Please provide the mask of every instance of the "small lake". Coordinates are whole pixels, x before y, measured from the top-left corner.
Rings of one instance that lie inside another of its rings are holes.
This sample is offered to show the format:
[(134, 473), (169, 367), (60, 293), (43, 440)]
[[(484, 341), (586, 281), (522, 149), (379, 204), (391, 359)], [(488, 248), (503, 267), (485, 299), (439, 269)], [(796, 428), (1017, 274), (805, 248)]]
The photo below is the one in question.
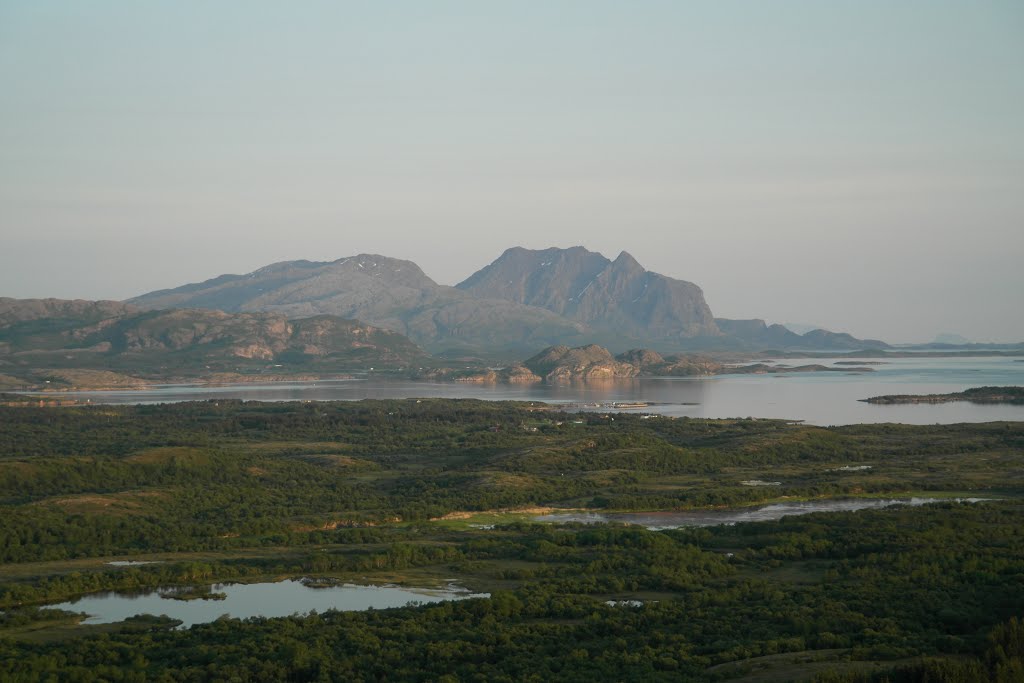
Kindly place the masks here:
[(589, 410), (606, 410), (611, 402), (653, 404), (642, 410), (676, 417), (713, 418), (755, 417), (800, 420), (819, 425), (895, 422), (913, 424), (1002, 421), (1024, 421), (1024, 405), (983, 405), (961, 402), (941, 404), (873, 405), (858, 400), (880, 395), (949, 393), (982, 386), (1024, 386), (1024, 363), (1010, 357), (915, 358), (863, 359), (873, 371), (858, 373), (841, 363), (852, 359), (780, 359), (774, 364), (793, 366), (816, 364), (834, 367), (836, 371), (681, 378), (647, 378), (556, 385), (536, 384), (517, 385), (402, 381), (368, 377), (351, 380), (211, 386), (169, 386), (139, 391), (70, 392), (62, 395), (101, 404), (141, 404), (224, 398), (266, 401), (392, 399), (432, 397), (551, 402), (573, 405), (590, 404)]
[(987, 500), (980, 498), (946, 498), (914, 497), (899, 499), (835, 499), (779, 503), (755, 507), (673, 512), (584, 513), (575, 512), (555, 513), (534, 517), (534, 521), (562, 523), (625, 523), (639, 525), (654, 530), (725, 525), (747, 522), (772, 521), (788, 516), (802, 515), (818, 512), (849, 512), (868, 509), (879, 509), (894, 506), (916, 506), (941, 502), (957, 502), (972, 503)]
[(433, 603), (448, 600), (489, 597), (487, 593), (474, 594), (452, 585), (444, 589), (410, 588), (395, 586), (344, 585), (316, 588), (309, 587), (298, 580), (285, 580), (280, 582), (245, 584), (216, 584), (211, 587), (214, 593), (224, 593), (227, 597), (222, 600), (195, 599), (186, 601), (169, 598), (171, 590), (157, 590), (133, 593), (111, 592), (92, 594), (67, 602), (47, 606), (52, 608), (89, 614), (82, 624), (101, 624), (118, 622), (140, 614), (163, 615), (183, 621), (181, 628), (211, 622), (224, 615), (241, 619), (252, 617), (281, 617), (313, 611), (322, 612), (329, 610), (358, 611), (406, 606), (410, 603)]

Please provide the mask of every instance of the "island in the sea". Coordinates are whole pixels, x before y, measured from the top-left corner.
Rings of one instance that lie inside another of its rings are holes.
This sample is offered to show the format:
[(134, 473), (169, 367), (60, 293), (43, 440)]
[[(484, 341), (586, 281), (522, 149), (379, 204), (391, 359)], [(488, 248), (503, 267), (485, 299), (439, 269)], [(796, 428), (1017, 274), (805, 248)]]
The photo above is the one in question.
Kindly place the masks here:
[(996, 404), (1024, 404), (1024, 387), (1011, 386), (1007, 387), (994, 387), (988, 386), (969, 389), (961, 392), (942, 394), (918, 395), (883, 395), (860, 400), (864, 402), (875, 404), (934, 404), (964, 401), (973, 403)]

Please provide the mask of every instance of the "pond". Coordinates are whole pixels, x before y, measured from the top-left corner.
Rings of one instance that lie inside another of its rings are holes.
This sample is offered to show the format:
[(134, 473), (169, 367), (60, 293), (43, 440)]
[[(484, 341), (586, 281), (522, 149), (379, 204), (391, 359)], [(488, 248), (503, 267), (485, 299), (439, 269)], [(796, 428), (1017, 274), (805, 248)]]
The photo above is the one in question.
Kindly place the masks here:
[(216, 584), (210, 587), (214, 594), (223, 594), (225, 599), (204, 599), (180, 600), (172, 598), (175, 589), (160, 589), (135, 593), (115, 592), (97, 593), (47, 607), (74, 612), (83, 612), (89, 615), (82, 624), (101, 624), (118, 622), (140, 614), (164, 615), (182, 621), (181, 628), (213, 621), (224, 615), (242, 619), (252, 617), (279, 617), (331, 610), (358, 611), (406, 606), (410, 603), (433, 603), (448, 600), (489, 597), (488, 593), (472, 593), (453, 584), (440, 589), (348, 584), (324, 587), (310, 587), (300, 580), (286, 580), (277, 582), (245, 584)]
[(980, 498), (953, 498), (914, 497), (908, 498), (866, 499), (868, 498), (818, 500), (778, 503), (760, 506), (715, 510), (652, 512), (597, 513), (577, 512), (553, 513), (534, 517), (535, 521), (562, 523), (625, 523), (639, 525), (654, 530), (710, 526), (747, 522), (772, 521), (788, 516), (808, 514), (818, 512), (854, 511), (868, 509), (878, 509), (894, 506), (918, 506), (932, 503), (947, 502), (975, 503), (988, 499)]

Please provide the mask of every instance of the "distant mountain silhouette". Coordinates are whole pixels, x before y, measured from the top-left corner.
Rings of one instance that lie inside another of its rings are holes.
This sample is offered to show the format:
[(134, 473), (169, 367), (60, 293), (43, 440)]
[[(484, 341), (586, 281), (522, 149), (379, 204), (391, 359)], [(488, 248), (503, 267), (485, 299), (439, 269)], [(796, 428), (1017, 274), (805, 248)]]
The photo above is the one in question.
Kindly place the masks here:
[(724, 334), (734, 339), (742, 341), (748, 346), (761, 349), (851, 350), (849, 349), (888, 348), (888, 344), (880, 340), (859, 339), (845, 333), (836, 333), (821, 329), (812, 330), (803, 334), (798, 334), (779, 324), (770, 325), (760, 319), (736, 320), (716, 318), (716, 322)]
[(702, 349), (756, 350), (765, 348), (838, 349), (885, 347), (885, 343), (819, 330), (800, 336), (780, 325), (767, 325), (764, 321), (715, 319), (698, 285), (648, 271), (624, 251), (614, 261), (582, 247), (531, 250), (517, 247), (506, 250), (499, 258), (455, 287), (438, 285), (413, 262), (367, 253), (330, 262), (291, 261), (273, 264), (247, 274), (221, 276), (204, 282), (148, 293), (127, 302), (143, 309), (204, 308), (235, 312), (274, 312), (293, 319), (325, 314), (355, 319), (400, 333), (434, 353), (464, 351), (519, 357), (547, 346), (601, 344), (617, 351), (642, 347), (668, 352)]
[(293, 261), (274, 264), (245, 275), (225, 275), (200, 283), (149, 293), (131, 300), (131, 304), (150, 309), (174, 307), (213, 308), (228, 311), (271, 311), (293, 318), (327, 314), (356, 319), (404, 334), (435, 352), (455, 348), (488, 348), (515, 351), (531, 350), (567, 339), (585, 340), (586, 327), (544, 309), (498, 300), (484, 300), (452, 287), (439, 285), (427, 276), (415, 263), (371, 254), (362, 254), (330, 262)]
[(517, 247), (506, 250), (497, 260), (456, 286), (461, 290), (482, 298), (502, 299), (547, 309), (609, 335), (648, 341), (663, 340), (675, 343), (687, 338), (720, 336), (720, 332), (700, 288), (692, 283), (671, 278), (645, 270), (629, 253), (623, 252), (613, 261), (583, 248), (532, 250)]

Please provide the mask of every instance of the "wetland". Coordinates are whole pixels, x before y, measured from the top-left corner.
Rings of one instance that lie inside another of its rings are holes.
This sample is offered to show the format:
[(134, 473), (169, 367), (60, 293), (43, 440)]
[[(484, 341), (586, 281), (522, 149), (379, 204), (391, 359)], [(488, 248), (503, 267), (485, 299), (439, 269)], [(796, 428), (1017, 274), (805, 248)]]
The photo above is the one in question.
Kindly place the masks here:
[(919, 671), (924, 667), (996, 667), (986, 650), (1008, 636), (1022, 611), (1024, 426), (1016, 421), (935, 425), (867, 424), (824, 427), (771, 419), (714, 420), (631, 411), (567, 412), (534, 402), (428, 399), (291, 402), (256, 402), (222, 398), (155, 405), (0, 407), (0, 658), (10, 679), (36, 680), (51, 674), (82, 680), (120, 676), (122, 680), (228, 678), (373, 679), (382, 665), (397, 679), (456, 674), (466, 680), (568, 679), (723, 680), (778, 660), (796, 674)]

